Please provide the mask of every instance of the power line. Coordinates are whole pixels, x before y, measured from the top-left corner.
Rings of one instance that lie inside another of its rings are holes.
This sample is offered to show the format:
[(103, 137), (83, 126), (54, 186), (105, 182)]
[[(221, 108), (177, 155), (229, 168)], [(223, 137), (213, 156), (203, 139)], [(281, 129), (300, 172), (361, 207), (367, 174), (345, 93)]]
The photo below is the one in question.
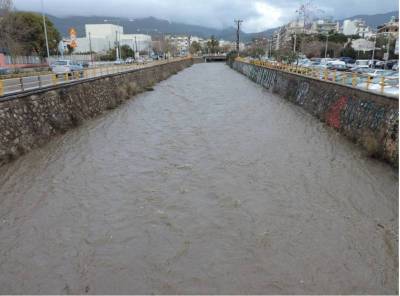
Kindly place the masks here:
[(235, 24), (236, 22), (237, 28), (237, 37), (236, 44), (237, 56), (239, 56), (239, 54), (240, 46), (239, 48), (240, 42), (240, 29), (241, 23), (244, 21), (239, 19), (238, 20), (234, 20)]

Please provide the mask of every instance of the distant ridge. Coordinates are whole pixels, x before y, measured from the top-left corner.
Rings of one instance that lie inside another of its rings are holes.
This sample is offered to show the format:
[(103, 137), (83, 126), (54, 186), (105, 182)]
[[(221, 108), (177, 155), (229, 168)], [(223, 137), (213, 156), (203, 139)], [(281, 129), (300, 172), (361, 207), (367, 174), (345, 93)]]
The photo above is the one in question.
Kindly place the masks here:
[[(234, 41), (236, 37), (236, 32), (234, 27), (229, 27), (222, 30), (203, 26), (186, 24), (175, 22), (171, 22), (153, 17), (142, 18), (138, 19), (132, 18), (125, 18), (101, 16), (81, 16), (59, 17), (48, 15), (49, 19), (52, 21), (63, 36), (67, 36), (68, 29), (72, 26), (77, 29), (79, 38), (85, 35), (84, 24), (110, 23), (122, 25), (125, 33), (143, 33), (152, 35), (169, 34), (189, 34), (200, 37), (207, 38), (213, 35), (220, 39)], [(393, 16), (398, 17), (398, 11), (393, 11), (388, 13), (369, 15), (356, 15), (345, 19), (352, 19), (361, 18), (365, 20), (367, 24), (375, 30), (377, 26), (386, 22)], [(256, 37), (270, 37), (277, 28), (270, 29), (256, 33), (247, 33), (241, 32), (241, 37), (243, 41), (247, 42)], [(344, 19), (338, 20), (341, 24)]]

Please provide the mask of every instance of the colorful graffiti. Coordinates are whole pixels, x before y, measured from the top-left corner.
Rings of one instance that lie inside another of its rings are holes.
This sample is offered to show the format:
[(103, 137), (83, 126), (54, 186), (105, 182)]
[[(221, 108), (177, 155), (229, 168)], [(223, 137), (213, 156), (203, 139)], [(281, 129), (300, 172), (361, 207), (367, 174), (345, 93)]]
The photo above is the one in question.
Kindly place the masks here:
[(282, 97), (300, 105), (310, 113), (324, 121), (329, 125), (337, 129), (352, 139), (360, 143), (365, 143), (365, 135), (372, 137), (375, 142), (380, 144), (379, 152), (381, 157), (387, 159), (396, 166), (398, 161), (398, 134), (397, 136), (399, 117), (398, 104), (393, 104), (393, 100), (377, 94), (370, 94), (341, 86), (339, 87), (334, 84), (329, 84), (322, 81), (318, 81), (293, 74), (288, 74), (279, 70), (263, 68), (258, 66), (240, 62), (234, 62), (232, 67), (252, 80), (268, 89), (271, 89)]
[(326, 120), (327, 124), (337, 129), (340, 129), (341, 125), (341, 114), (343, 109), (345, 108), (348, 101), (347, 97), (344, 96), (338, 99), (330, 108), (326, 116)]

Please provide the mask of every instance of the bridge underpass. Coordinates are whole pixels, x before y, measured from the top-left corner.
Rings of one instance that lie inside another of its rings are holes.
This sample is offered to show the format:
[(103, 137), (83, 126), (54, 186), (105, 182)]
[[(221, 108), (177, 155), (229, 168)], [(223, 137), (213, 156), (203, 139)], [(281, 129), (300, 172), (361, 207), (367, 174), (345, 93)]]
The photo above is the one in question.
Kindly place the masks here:
[(0, 292), (5, 293), (126, 293), (225, 293), (325, 294), (392, 293), (397, 292), (398, 175), (389, 165), (366, 157), (357, 147), (298, 107), (272, 94), (220, 63), (196, 65), (155, 86), (154, 91), (139, 95), (118, 108), (55, 139), (48, 144), (0, 168)]

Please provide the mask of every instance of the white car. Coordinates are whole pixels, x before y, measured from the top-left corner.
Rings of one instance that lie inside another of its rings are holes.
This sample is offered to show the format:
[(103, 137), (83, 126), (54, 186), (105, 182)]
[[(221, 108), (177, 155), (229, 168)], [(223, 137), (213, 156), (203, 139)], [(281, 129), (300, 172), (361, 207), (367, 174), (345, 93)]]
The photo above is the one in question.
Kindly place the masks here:
[(364, 66), (369, 67), (370, 61), (368, 60), (356, 60), (355, 64), (354, 65), (355, 67), (360, 66)]
[(83, 66), (80, 64), (76, 62), (69, 60), (58, 60), (51, 66), (52, 72), (58, 75), (66, 74), (71, 75), (74, 73), (78, 72), (78, 73), (82, 74), (83, 70)]
[(369, 75), (367, 76), (378, 77), (391, 75), (395, 72), (391, 70), (374, 69), (370, 70), (372, 71), (369, 71), (365, 74)]

